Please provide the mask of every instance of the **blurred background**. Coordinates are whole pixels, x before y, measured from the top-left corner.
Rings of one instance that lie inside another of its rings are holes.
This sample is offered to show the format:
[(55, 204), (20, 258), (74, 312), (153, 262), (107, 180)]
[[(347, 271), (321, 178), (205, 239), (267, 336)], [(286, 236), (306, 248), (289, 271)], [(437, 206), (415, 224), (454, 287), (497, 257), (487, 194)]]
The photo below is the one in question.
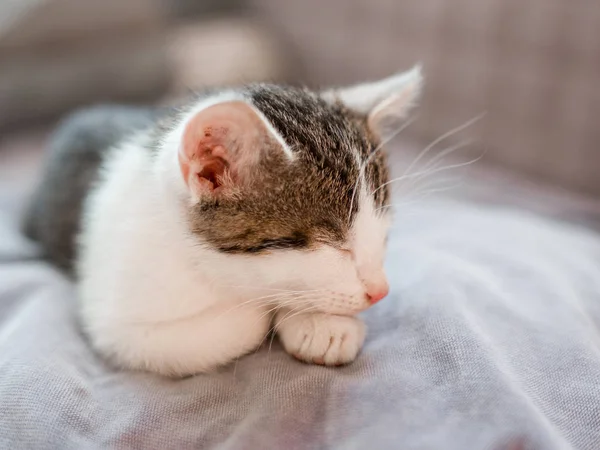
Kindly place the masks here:
[(600, 218), (600, 88), (600, 3), (589, 0), (422, 0), (415, 2), (392, 0), (286, 0), (10, 0), (0, 3), (0, 189), (4, 198), (16, 189), (25, 188), (35, 179), (48, 130), (67, 112), (80, 106), (108, 102), (150, 104), (166, 102), (204, 86), (254, 81), (273, 81), (316, 86), (345, 84), (380, 78), (422, 62), (426, 82), (423, 100), (414, 120), (392, 144), (394, 158), (417, 154), (437, 138), (462, 125), (432, 150), (427, 160), (460, 145), (449, 157), (459, 156), (468, 170), (469, 188), (453, 192), (474, 198), (526, 204), (529, 209), (552, 211), (557, 198), (562, 199), (560, 214), (566, 217), (586, 210), (587, 217)]

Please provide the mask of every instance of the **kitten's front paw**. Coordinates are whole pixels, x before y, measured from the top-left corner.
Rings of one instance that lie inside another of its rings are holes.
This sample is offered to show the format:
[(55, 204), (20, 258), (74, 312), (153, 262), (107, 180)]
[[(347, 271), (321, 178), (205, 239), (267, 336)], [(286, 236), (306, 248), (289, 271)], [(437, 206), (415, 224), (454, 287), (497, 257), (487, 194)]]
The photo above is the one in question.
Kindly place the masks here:
[(282, 311), (277, 314), (275, 319), (280, 339), (286, 351), (298, 359), (306, 362), (330, 366), (347, 364), (355, 359), (363, 344), (365, 335), (365, 326), (362, 321), (354, 317), (329, 315), (321, 313), (300, 314), (286, 317), (286, 312)]

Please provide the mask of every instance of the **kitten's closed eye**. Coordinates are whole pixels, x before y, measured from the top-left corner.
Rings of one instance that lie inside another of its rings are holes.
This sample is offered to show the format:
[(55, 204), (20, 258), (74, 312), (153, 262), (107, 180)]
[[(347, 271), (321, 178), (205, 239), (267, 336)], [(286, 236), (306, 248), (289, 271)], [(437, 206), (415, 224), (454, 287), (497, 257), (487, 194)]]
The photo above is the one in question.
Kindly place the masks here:
[(338, 249), (345, 257), (349, 257), (353, 258), (354, 256), (353, 251), (350, 249), (343, 247), (342, 248), (338, 248)]
[(307, 236), (301, 232), (297, 232), (290, 236), (270, 239), (264, 239), (258, 243), (253, 245), (236, 244), (228, 246), (223, 246), (218, 249), (227, 253), (256, 253), (265, 252), (269, 250), (284, 249), (296, 249), (307, 248), (309, 244), (309, 240)]

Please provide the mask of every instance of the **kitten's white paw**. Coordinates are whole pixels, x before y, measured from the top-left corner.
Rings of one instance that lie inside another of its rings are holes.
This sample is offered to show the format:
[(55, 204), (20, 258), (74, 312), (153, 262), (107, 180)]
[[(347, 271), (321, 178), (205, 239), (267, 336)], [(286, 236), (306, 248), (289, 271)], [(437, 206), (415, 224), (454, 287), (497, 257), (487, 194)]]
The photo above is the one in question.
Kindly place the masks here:
[(323, 365), (342, 365), (351, 362), (355, 359), (363, 344), (365, 335), (365, 326), (363, 322), (354, 317), (330, 315), (321, 313), (300, 314), (286, 318), (286, 312), (282, 311), (277, 314), (275, 319), (280, 339), (286, 351), (296, 358), (303, 361)]

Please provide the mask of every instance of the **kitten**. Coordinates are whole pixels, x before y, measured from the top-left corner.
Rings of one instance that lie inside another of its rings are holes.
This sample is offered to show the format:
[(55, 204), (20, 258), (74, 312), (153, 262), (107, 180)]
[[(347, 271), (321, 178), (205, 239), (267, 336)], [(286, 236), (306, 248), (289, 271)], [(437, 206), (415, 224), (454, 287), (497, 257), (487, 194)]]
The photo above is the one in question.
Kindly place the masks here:
[(286, 351), (304, 362), (331, 365), (353, 362), (363, 343), (366, 328), (356, 315), (388, 295), (388, 286), (383, 267), (386, 237), (390, 223), (389, 210), (388, 174), (384, 153), (379, 150), (388, 125), (397, 126), (419, 95), (421, 83), (419, 67), (376, 82), (320, 92), (268, 84), (255, 84), (207, 93), (176, 112), (102, 108), (76, 114), (59, 129), (54, 140), (47, 171), (34, 200), (26, 225), (27, 234), (39, 241), (51, 260), (76, 274), (82, 325), (94, 348), (120, 366), (178, 376), (210, 371), (259, 347), (273, 324)]

